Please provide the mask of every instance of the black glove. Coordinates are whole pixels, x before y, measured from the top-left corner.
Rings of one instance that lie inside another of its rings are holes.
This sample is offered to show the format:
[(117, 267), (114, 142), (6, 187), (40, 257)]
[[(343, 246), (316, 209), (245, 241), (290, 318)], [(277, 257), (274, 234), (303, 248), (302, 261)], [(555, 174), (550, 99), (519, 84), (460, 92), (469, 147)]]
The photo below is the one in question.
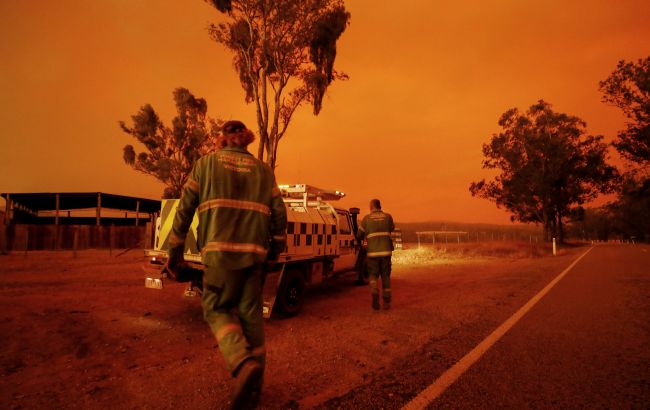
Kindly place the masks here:
[(267, 254), (267, 261), (277, 262), (278, 259), (280, 254), (284, 251), (285, 247), (285, 242), (283, 241), (278, 241), (272, 240), (270, 243), (269, 250)]
[(277, 261), (279, 256), (272, 248), (267, 252), (266, 261), (268, 263), (273, 263)]
[(280, 254), (285, 250), (285, 245), (284, 241), (281, 242), (272, 240), (269, 244), (269, 250), (267, 253), (266, 259), (264, 263), (264, 269), (268, 271), (274, 270), (278, 261)]
[(172, 279), (178, 280), (179, 275), (179, 271), (183, 268), (185, 264), (183, 254), (184, 246), (180, 247), (170, 248), (168, 252), (168, 258), (166, 266), (166, 269)]
[(183, 254), (184, 247), (177, 247), (169, 250), (166, 269), (169, 274), (170, 278), (178, 282), (192, 282), (198, 284), (202, 283), (203, 273), (202, 269), (192, 268), (184, 259)]
[(278, 258), (281, 253), (285, 252), (287, 247), (286, 240), (281, 240), (283, 241), (275, 241), (273, 242), (273, 246)]

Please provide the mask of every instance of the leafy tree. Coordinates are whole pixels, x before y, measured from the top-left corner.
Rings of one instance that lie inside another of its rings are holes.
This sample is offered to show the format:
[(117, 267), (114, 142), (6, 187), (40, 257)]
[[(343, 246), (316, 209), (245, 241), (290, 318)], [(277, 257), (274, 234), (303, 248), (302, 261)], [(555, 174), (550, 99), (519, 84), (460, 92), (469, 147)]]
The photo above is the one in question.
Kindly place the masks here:
[(633, 174), (627, 174), (620, 185), (618, 199), (612, 203), (608, 205), (608, 209), (614, 223), (618, 231), (627, 237), (633, 237), (639, 240), (650, 241), (650, 179), (643, 180), (632, 175)]
[(619, 61), (616, 68), (606, 80), (599, 82), (600, 90), (603, 94), (603, 102), (611, 104), (621, 109), (627, 118), (625, 130), (619, 131), (616, 139), (612, 144), (621, 155), (632, 166), (625, 174), (618, 187), (618, 196), (615, 202), (608, 205), (608, 210), (617, 229), (622, 235), (648, 241), (650, 236), (650, 56), (635, 62)]
[(126, 145), (123, 149), (123, 158), (126, 164), (138, 171), (155, 177), (166, 185), (163, 194), (163, 198), (179, 198), (184, 183), (192, 168), (194, 162), (201, 156), (216, 149), (216, 137), (220, 130), (221, 121), (213, 120), (207, 116), (207, 102), (201, 98), (197, 98), (188, 90), (184, 88), (178, 88), (174, 90), (173, 95), (178, 115), (173, 118), (171, 127), (165, 126), (151, 105), (147, 104), (141, 107), (137, 114), (131, 117), (133, 125), (129, 128), (123, 120), (119, 122), (120, 128), (143, 145), (146, 150), (137, 154), (133, 145)]
[(245, 102), (255, 102), (259, 135), (258, 159), (263, 160), (266, 153), (266, 162), (275, 169), (278, 145), (285, 133), (293, 115), (300, 106), (306, 103), (312, 105), (315, 116), (320, 112), (323, 98), (328, 87), (335, 79), (347, 79), (346, 75), (334, 69), (337, 41), (348, 25), (350, 16), (341, 0), (204, 0), (228, 17), (226, 22), (210, 25), (208, 29), (210, 37), (233, 53), (233, 63), (245, 93)]
[(586, 123), (577, 117), (552, 111), (550, 104), (540, 100), (523, 113), (514, 108), (507, 111), (500, 117), (498, 124), (503, 128), (502, 132), (493, 135), (490, 144), (483, 144), (483, 168), (500, 170), (500, 174), (491, 181), (482, 180), (469, 185), (472, 195), (494, 201), (498, 207), (503, 207), (511, 213), (513, 221), (541, 223), (545, 229), (545, 239), (552, 235), (562, 242), (564, 238), (563, 221), (568, 218), (580, 218), (581, 206), (602, 192), (608, 192), (616, 175), (616, 169), (606, 163), (607, 147), (602, 141), (602, 136), (586, 135)]
[(612, 104), (621, 109), (627, 118), (626, 128), (618, 133), (618, 139), (612, 144), (624, 158), (637, 164), (647, 171), (650, 166), (650, 56), (639, 60), (635, 63), (620, 60), (616, 69), (606, 80), (600, 82), (600, 91), (604, 94), (603, 101)]
[(590, 239), (606, 240), (614, 238), (625, 238), (637, 241), (650, 241), (650, 180), (642, 181), (627, 174), (621, 180), (617, 187), (619, 191), (617, 200), (599, 208), (590, 208), (585, 210), (584, 218), (571, 224), (570, 234), (575, 237)]

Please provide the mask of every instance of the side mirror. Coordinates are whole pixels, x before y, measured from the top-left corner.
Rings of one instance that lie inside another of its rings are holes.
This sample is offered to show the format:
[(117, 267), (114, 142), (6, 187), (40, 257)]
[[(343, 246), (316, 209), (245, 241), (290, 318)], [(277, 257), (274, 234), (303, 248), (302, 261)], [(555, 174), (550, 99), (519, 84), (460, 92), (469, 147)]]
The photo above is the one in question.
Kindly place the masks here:
[(356, 236), (358, 232), (358, 214), (360, 213), (360, 209), (355, 207), (349, 209), (350, 215), (352, 222), (352, 226), (353, 234)]

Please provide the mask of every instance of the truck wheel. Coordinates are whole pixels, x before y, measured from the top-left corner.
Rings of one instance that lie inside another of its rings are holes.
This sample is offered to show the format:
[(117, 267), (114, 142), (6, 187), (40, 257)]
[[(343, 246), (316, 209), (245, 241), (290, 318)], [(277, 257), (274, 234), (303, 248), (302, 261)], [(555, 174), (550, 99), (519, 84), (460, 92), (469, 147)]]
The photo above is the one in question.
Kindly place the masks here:
[(282, 281), (277, 293), (276, 305), (281, 314), (288, 317), (297, 315), (301, 310), (303, 305), (305, 285), (305, 281), (300, 271), (295, 269), (291, 269), (286, 271), (283, 276)]

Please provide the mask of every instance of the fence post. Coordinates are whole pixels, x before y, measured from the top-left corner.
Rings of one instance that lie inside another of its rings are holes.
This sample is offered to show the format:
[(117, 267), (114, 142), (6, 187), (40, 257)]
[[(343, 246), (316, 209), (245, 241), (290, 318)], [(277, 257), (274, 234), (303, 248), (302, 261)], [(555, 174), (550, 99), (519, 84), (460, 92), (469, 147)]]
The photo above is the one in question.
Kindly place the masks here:
[(152, 248), (152, 241), (153, 243), (152, 236), (152, 228), (151, 230), (152, 223), (150, 222), (146, 222), (145, 224), (144, 239), (145, 244), (144, 248)]
[(4, 255), (8, 254), (8, 233), (6, 225), (4, 225), (4, 221), (3, 221), (1, 222), (0, 223), (0, 255)]
[(96, 215), (96, 226), (100, 227), (101, 213), (101, 193), (98, 192), (97, 195)]
[(24, 256), (26, 259), (29, 246), (29, 229), (30, 228), (26, 227), (25, 236), (25, 243)]
[(139, 225), (139, 218), (140, 204), (140, 200), (137, 200), (136, 203), (136, 209), (135, 226), (138, 227)]
[(59, 224), (60, 202), (60, 194), (56, 192), (55, 197), (55, 225), (54, 246), (54, 250), (56, 250), (60, 247), (58, 245), (59, 239)]
[(77, 258), (78, 240), (79, 234), (79, 230), (78, 226), (75, 226), (73, 237), (73, 257), (76, 258)]
[(12, 210), (12, 200), (9, 193), (8, 195), (7, 193), (5, 200), (5, 206), (4, 223), (7, 227), (11, 222)]

